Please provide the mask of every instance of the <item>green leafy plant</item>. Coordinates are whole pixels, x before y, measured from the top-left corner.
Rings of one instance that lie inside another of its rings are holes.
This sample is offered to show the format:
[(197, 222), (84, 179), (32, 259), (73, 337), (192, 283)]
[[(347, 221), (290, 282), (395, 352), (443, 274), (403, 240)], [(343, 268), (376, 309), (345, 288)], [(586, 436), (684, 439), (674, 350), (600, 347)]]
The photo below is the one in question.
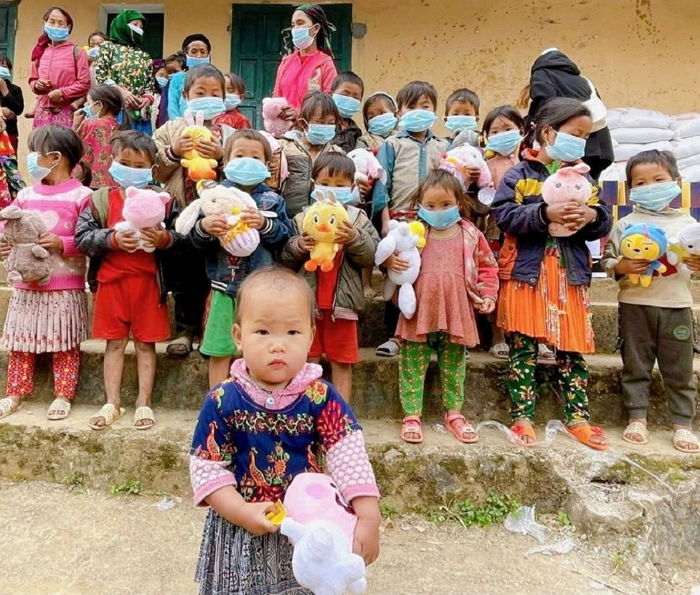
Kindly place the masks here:
[(381, 504), (380, 509), (382, 518), (387, 519), (393, 518), (398, 516), (398, 512), (395, 508), (388, 504)]
[(70, 487), (79, 487), (83, 485), (85, 481), (85, 474), (79, 471), (75, 471), (65, 476), (60, 482)]
[(563, 527), (568, 527), (572, 525), (571, 519), (570, 518), (566, 512), (562, 510), (560, 510), (557, 514), (557, 520), (559, 524)]
[(429, 513), (429, 519), (436, 523), (451, 522), (457, 522), (466, 528), (474, 526), (485, 527), (502, 522), (507, 515), (520, 507), (519, 503), (508, 496), (489, 492), (483, 505), (479, 506), (469, 499), (462, 501), (453, 502)]
[(118, 484), (113, 485), (110, 489), (110, 493), (112, 496), (121, 495), (139, 495), (141, 491), (141, 484), (140, 480), (131, 480)]

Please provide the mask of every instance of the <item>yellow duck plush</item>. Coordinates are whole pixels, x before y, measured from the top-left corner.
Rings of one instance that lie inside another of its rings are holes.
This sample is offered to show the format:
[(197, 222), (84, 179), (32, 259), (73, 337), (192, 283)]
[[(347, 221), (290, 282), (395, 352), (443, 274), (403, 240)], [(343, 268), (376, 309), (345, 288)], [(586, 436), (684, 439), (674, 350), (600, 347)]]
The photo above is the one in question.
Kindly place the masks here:
[(197, 143), (201, 141), (212, 141), (212, 136), (211, 131), (203, 125), (204, 120), (202, 114), (198, 112), (194, 120), (190, 112), (185, 112), (185, 119), (188, 125), (182, 132), (182, 136), (188, 136), (192, 139), (194, 147), (192, 150), (185, 152), (182, 156), (181, 162), (182, 167), (188, 169), (188, 177), (195, 182), (199, 182), (205, 180), (215, 180), (217, 176), (215, 168), (217, 167), (217, 161), (213, 159), (207, 159), (201, 156), (196, 149)]
[(667, 268), (659, 259), (666, 253), (668, 245), (666, 234), (662, 229), (654, 225), (636, 224), (626, 228), (621, 236), (620, 245), (620, 252), (626, 258), (634, 260), (644, 260), (649, 261), (649, 266), (643, 274), (629, 274), (628, 277), (631, 283), (647, 287), (651, 284), (654, 272), (658, 270), (658, 274), (663, 274)]
[(310, 259), (303, 265), (307, 271), (313, 272), (320, 268), (324, 273), (332, 270), (335, 257), (341, 246), (335, 241), (338, 229), (341, 223), (348, 220), (347, 211), (337, 200), (334, 194), (330, 193), (306, 210), (302, 223), (302, 231), (312, 237), (316, 242), (310, 254)]

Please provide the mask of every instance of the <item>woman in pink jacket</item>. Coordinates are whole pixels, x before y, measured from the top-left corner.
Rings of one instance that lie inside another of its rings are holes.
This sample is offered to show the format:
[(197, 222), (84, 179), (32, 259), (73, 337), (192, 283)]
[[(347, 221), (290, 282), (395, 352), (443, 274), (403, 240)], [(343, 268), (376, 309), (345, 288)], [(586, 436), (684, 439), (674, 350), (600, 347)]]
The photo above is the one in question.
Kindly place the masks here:
[(84, 50), (68, 39), (73, 27), (73, 20), (67, 12), (57, 7), (52, 7), (44, 15), (44, 32), (33, 49), (31, 57), (32, 61), (29, 82), (31, 89), (38, 98), (34, 119), (34, 127), (52, 124), (70, 128), (73, 123), (73, 111), (72, 102), (85, 96), (90, 87), (90, 76), (87, 56)]

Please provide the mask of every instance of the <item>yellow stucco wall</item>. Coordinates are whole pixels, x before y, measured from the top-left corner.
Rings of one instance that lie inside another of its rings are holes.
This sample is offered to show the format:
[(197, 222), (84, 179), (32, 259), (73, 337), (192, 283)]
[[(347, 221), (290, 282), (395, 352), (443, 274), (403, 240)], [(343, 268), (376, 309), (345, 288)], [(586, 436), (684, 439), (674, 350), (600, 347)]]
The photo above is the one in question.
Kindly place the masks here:
[[(528, 81), (530, 63), (544, 47), (557, 46), (570, 55), (597, 85), (608, 106), (629, 105), (654, 108), (672, 113), (700, 109), (700, 70), (697, 61), (700, 32), (700, 1), (691, 0), (502, 0), (358, 0), (353, 3), (353, 21), (367, 24), (366, 37), (353, 40), (353, 69), (364, 78), (368, 91), (380, 89), (395, 93), (402, 83), (415, 78), (427, 79), (437, 86), (441, 101), (457, 86), (468, 86), (477, 91), (482, 99), (482, 114), (495, 104), (514, 101), (520, 88)], [(187, 33), (202, 31), (209, 36), (214, 46), (214, 63), (223, 68), (229, 67), (231, 10), (231, 0), (161, 0), (165, 10), (165, 52), (176, 50)], [(15, 57), (15, 81), (26, 85), (31, 47), (41, 31), (41, 15), (50, 1), (24, 0), (19, 5)], [(98, 26), (101, 2), (94, 0), (64, 0), (57, 2), (72, 14), (76, 23), (73, 39), (83, 43), (88, 34)], [(29, 124), (23, 118), (22, 129), (26, 139)]]

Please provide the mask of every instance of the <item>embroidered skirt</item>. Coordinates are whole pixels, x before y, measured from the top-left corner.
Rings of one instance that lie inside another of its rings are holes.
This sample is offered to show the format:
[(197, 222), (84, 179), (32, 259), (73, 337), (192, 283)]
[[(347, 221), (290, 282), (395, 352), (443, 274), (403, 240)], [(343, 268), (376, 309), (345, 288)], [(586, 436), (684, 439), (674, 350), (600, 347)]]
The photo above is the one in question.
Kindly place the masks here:
[(88, 338), (88, 317), (86, 292), (82, 290), (35, 291), (15, 288), (11, 296), (5, 321), (3, 341), (5, 350), (38, 353), (68, 351), (79, 347), (80, 343)]
[(300, 586), (294, 578), (292, 570), (292, 546), (288, 539), (279, 533), (273, 533), (258, 537), (251, 534), (241, 527), (231, 524), (214, 511), (210, 510), (206, 520), (195, 576), (195, 581), (199, 583), (199, 595), (312, 595), (310, 591)]

